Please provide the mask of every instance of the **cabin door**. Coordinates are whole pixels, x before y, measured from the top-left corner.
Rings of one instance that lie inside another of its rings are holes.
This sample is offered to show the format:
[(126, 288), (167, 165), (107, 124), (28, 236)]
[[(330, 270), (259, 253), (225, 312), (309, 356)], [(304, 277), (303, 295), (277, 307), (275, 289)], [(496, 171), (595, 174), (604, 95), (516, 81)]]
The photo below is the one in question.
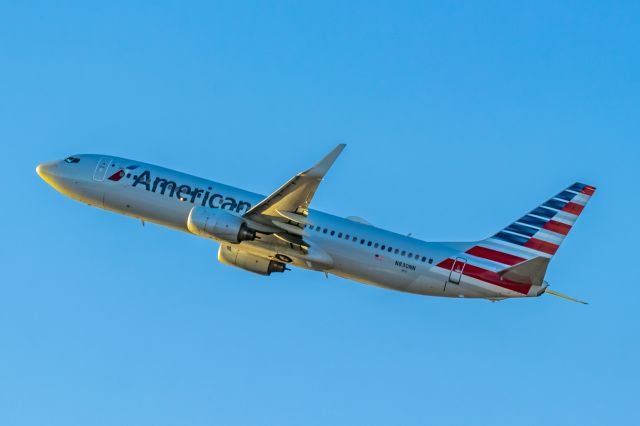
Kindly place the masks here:
[(101, 157), (98, 163), (94, 172), (93, 179), (96, 181), (102, 181), (104, 180), (109, 167), (111, 163), (111, 158), (105, 157)]
[(462, 274), (467, 261), (465, 258), (457, 257), (454, 262), (451, 269), (449, 277), (449, 282), (455, 284), (459, 284), (461, 279)]

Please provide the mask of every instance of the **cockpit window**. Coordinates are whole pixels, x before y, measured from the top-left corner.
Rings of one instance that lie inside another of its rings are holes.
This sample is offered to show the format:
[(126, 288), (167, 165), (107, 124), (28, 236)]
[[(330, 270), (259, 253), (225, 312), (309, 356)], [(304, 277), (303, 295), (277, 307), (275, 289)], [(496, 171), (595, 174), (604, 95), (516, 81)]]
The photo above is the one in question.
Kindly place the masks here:
[(77, 163), (81, 160), (79, 158), (75, 157), (69, 157), (64, 160), (67, 163)]

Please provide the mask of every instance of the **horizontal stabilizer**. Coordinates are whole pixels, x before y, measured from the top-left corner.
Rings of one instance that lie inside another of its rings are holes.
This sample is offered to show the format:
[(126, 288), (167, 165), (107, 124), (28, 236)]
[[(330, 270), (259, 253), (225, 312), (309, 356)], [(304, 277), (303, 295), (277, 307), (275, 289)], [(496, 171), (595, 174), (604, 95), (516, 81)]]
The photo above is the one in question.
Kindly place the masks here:
[(521, 283), (525, 283), (535, 285), (541, 285), (545, 275), (550, 259), (545, 257), (535, 257), (533, 258), (504, 269), (498, 273), (502, 278)]

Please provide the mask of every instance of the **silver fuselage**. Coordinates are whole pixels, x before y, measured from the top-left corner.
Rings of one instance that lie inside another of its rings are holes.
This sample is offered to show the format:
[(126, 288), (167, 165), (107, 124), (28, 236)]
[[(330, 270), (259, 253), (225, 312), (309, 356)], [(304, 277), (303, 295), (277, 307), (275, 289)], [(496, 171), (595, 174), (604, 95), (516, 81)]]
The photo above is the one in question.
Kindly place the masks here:
[[(297, 258), (294, 248), (286, 244), (263, 240), (245, 241), (237, 245), (241, 250), (268, 258), (281, 254), (291, 257), (293, 265), (307, 269), (318, 270), (364, 283), (400, 291), (435, 296), (485, 298), (518, 297), (523, 295), (504, 289), (482, 287), (463, 277), (458, 284), (449, 280), (449, 271), (436, 266), (443, 260), (465, 251), (475, 243), (433, 243), (423, 241), (375, 227), (363, 222), (339, 217), (315, 210), (309, 210), (308, 221), (314, 229), (309, 229), (305, 238), (309, 245), (327, 254), (333, 260), (329, 266), (318, 267)], [(262, 195), (162, 167), (117, 157), (88, 154), (74, 156), (81, 160), (72, 164), (56, 161), (38, 165), (38, 173), (48, 183), (67, 196), (90, 205), (189, 233), (186, 222), (190, 211), (197, 204), (214, 208), (221, 208), (240, 216), (263, 199)], [(110, 179), (118, 170), (124, 170), (123, 176)], [(143, 173), (148, 173), (149, 180), (139, 180)], [(167, 186), (164, 181), (176, 184)]]

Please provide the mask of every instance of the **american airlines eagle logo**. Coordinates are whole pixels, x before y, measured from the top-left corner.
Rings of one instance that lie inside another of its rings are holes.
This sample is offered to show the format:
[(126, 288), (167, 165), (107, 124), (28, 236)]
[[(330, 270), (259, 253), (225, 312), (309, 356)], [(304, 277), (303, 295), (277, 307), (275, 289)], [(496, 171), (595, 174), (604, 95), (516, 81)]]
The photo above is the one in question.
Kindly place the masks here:
[(108, 179), (112, 181), (118, 181), (122, 179), (125, 175), (125, 173), (124, 169), (120, 169), (109, 177)]
[[(126, 174), (125, 169), (121, 168), (109, 177), (108, 179), (112, 181), (120, 181)], [(126, 168), (126, 170), (134, 170), (140, 166), (136, 165), (131, 165)]]

